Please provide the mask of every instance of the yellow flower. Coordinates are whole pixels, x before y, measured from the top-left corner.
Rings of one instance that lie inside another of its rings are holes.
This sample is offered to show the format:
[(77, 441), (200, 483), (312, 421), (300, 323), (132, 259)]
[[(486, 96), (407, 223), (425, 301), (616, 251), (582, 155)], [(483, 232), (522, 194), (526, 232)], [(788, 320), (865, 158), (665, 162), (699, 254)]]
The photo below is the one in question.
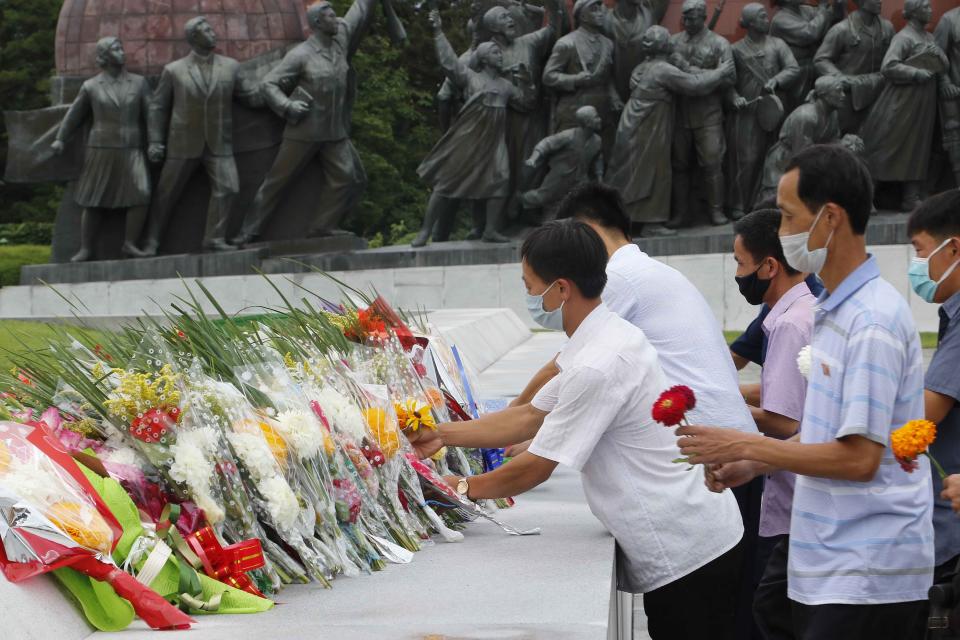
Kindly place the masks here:
[(443, 447), (430, 457), (431, 459), (438, 462), (446, 456), (447, 452), (447, 447)]
[(383, 409), (378, 407), (375, 407), (364, 410), (365, 418), (385, 457), (389, 459), (399, 450), (400, 444), (399, 435), (396, 426), (387, 419), (387, 412)]
[(913, 460), (926, 451), (936, 438), (936, 425), (928, 420), (911, 420), (891, 433), (891, 447), (896, 458), (903, 460)]
[(77, 543), (86, 548), (107, 553), (112, 551), (113, 533), (107, 523), (96, 509), (87, 504), (63, 500), (55, 503), (44, 512), (47, 518)]
[(422, 427), (436, 429), (436, 423), (431, 411), (430, 405), (419, 403), (415, 398), (408, 398), (403, 404), (397, 403), (395, 405), (399, 423), (402, 429), (409, 429), (413, 431), (417, 431)]
[(4, 442), (0, 441), (0, 475), (4, 475), (9, 468), (12, 460), (12, 457), (9, 449)]

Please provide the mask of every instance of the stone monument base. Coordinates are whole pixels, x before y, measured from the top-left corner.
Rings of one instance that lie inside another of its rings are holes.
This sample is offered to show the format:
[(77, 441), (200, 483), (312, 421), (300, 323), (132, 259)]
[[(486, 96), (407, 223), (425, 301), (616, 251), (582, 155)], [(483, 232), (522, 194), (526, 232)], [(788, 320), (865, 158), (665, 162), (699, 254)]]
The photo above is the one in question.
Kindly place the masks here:
[[(475, 241), (457, 241), (434, 243), (418, 250), (404, 244), (368, 250), (366, 241), (353, 235), (254, 243), (241, 250), (224, 253), (179, 254), (140, 259), (93, 261), (79, 264), (61, 263), (25, 266), (21, 272), (21, 285), (107, 281), (154, 280), (166, 278), (253, 275), (257, 270), (269, 274), (305, 273), (314, 270), (343, 272), (366, 270), (511, 264), (518, 262), (522, 232), (517, 240), (504, 244), (494, 244)], [(683, 230), (677, 237), (635, 238), (636, 243), (651, 256), (674, 256), (731, 253), (734, 235), (731, 224), (716, 227), (708, 226)], [(874, 214), (867, 231), (867, 243), (872, 246), (909, 244), (905, 225), (907, 214), (888, 212)]]

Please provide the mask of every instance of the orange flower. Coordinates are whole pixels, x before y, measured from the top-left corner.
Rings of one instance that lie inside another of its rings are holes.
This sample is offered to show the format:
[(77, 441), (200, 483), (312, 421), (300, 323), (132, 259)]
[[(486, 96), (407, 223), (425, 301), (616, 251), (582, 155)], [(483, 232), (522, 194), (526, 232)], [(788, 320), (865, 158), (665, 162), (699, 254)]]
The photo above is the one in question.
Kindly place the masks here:
[(55, 503), (44, 512), (47, 518), (77, 543), (85, 548), (106, 553), (110, 553), (112, 549), (113, 533), (108, 524), (96, 509), (86, 504), (63, 500)]
[(917, 468), (916, 459), (921, 455), (926, 455), (929, 459), (941, 478), (945, 478), (946, 474), (939, 463), (928, 453), (928, 448), (936, 440), (936, 425), (928, 420), (911, 420), (891, 433), (891, 447), (895, 457), (904, 471), (910, 473)]
[(891, 444), (894, 455), (899, 459), (906, 460), (912, 460), (923, 454), (936, 438), (936, 426), (933, 422), (926, 420), (911, 420), (891, 433)]
[(260, 421), (259, 426), (268, 445), (274, 457), (280, 464), (285, 466), (288, 452), (286, 442), (274, 427), (266, 422)]

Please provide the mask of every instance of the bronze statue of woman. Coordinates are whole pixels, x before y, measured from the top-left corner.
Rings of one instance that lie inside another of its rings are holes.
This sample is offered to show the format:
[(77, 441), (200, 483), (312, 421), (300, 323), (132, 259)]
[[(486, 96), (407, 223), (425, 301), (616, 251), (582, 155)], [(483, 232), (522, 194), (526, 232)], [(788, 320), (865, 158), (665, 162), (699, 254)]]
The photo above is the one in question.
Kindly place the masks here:
[(482, 201), (486, 207), (486, 223), (482, 238), (484, 242), (508, 242), (507, 238), (500, 234), (498, 228), (505, 198), (510, 194), (510, 168), (506, 134), (508, 105), (524, 106), (521, 102), (534, 92), (521, 90), (503, 75), (503, 55), (499, 45), (493, 42), (479, 44), (475, 53), (480, 70), (474, 71), (460, 60), (443, 33), (439, 13), (435, 10), (429, 14), (434, 30), (438, 59), (446, 75), (463, 91), (466, 101), (456, 120), (421, 163), (417, 173), (432, 189), (422, 229), (412, 243), (415, 248), (426, 245), (436, 221), (458, 200)]
[(125, 239), (122, 250), (126, 256), (141, 257), (145, 255), (137, 246), (146, 218), (150, 197), (150, 183), (143, 143), (143, 123), (148, 110), (149, 100), (148, 86), (143, 76), (126, 72), (123, 46), (119, 38), (107, 37), (99, 40), (96, 47), (96, 62), (103, 72), (85, 81), (63, 120), (51, 148), (61, 154), (66, 140), (91, 117), (92, 124), (86, 147), (84, 163), (74, 196), (76, 203), (84, 208), (81, 221), (81, 247), (71, 259), (72, 263), (84, 261), (91, 257), (102, 210), (126, 208)]

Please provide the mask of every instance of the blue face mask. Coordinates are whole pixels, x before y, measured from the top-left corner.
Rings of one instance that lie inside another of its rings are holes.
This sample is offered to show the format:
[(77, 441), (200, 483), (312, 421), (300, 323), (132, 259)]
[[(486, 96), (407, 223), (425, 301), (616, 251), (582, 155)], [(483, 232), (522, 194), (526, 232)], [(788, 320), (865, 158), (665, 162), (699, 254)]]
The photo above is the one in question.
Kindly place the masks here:
[(950, 243), (953, 238), (948, 238), (925, 258), (913, 257), (907, 274), (913, 291), (926, 302), (933, 303), (939, 285), (948, 278), (960, 263), (960, 259), (954, 262), (936, 282), (929, 277), (929, 262), (930, 258)]
[(534, 321), (539, 325), (547, 329), (556, 330), (563, 330), (563, 324), (562, 309), (565, 302), (564, 300), (556, 310), (550, 311), (546, 311), (543, 307), (543, 299), (545, 295), (556, 283), (555, 281), (543, 291), (540, 295), (526, 294), (526, 302), (528, 311)]

